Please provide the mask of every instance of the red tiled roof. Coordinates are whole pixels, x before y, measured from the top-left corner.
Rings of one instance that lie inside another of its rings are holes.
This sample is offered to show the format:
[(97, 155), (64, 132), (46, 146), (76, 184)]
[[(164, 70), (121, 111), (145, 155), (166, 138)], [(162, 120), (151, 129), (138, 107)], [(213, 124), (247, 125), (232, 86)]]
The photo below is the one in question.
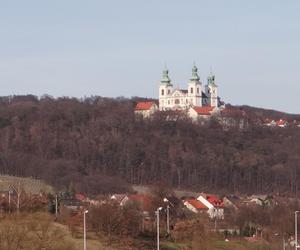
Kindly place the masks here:
[(128, 196), (129, 200), (129, 201), (133, 201), (139, 203), (140, 207), (143, 211), (150, 211), (152, 202), (151, 201), (151, 200), (148, 196), (139, 194), (135, 194), (134, 195), (130, 195)]
[(194, 199), (190, 199), (185, 202), (187, 202), (197, 209), (208, 209), (203, 203), (198, 200)]
[(217, 198), (216, 196), (212, 195), (207, 195), (206, 198), (206, 200), (210, 202), (214, 207), (223, 207), (224, 205), (223, 201)]
[(277, 121), (276, 124), (278, 126), (284, 126), (288, 123), (284, 120), (281, 119)]
[(156, 104), (153, 102), (141, 102), (137, 103), (137, 104), (135, 108), (136, 111), (141, 110), (149, 110), (152, 106), (152, 105)]
[(200, 107), (197, 106), (192, 108), (200, 115), (211, 115), (211, 113), (213, 110), (215, 108), (210, 106)]
[(75, 199), (80, 201), (84, 201), (86, 198), (86, 196), (82, 194), (78, 193), (76, 194), (75, 195)]

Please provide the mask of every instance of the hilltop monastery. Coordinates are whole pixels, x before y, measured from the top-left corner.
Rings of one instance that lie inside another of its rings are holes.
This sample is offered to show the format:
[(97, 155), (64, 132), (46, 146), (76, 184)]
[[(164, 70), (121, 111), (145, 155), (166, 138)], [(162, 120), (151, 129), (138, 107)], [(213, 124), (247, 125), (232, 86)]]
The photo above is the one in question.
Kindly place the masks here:
[(215, 82), (215, 77), (211, 72), (207, 78), (207, 84), (205, 85), (201, 82), (196, 65), (194, 65), (192, 69), (192, 75), (188, 83), (187, 89), (174, 88), (169, 77), (167, 68), (164, 70), (161, 82), (159, 88), (159, 97), (158, 104), (154, 102), (138, 102), (135, 109), (135, 114), (140, 114), (144, 117), (148, 117), (158, 111), (165, 111), (169, 110), (178, 111), (185, 111), (192, 119), (196, 120), (199, 118), (209, 118), (212, 114), (217, 114), (224, 108), (224, 104), (220, 100), (218, 93), (218, 87)]

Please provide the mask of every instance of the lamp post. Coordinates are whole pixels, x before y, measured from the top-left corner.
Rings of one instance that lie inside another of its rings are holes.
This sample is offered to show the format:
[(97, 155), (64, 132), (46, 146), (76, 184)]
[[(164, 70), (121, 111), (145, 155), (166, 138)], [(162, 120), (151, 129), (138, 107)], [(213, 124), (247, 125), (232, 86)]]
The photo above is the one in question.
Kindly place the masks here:
[(170, 232), (170, 225), (169, 220), (170, 222), (169, 211), (170, 207), (171, 206), (167, 205), (167, 233), (169, 236)]
[(157, 220), (157, 250), (161, 249), (160, 248), (159, 245), (161, 244), (159, 243), (160, 241), (159, 225), (159, 211), (162, 210), (162, 207), (158, 207), (160, 208), (157, 208), (156, 212)]
[(84, 250), (88, 249), (85, 247), (87, 246), (86, 241), (86, 215), (88, 212), (88, 210), (84, 210)]
[(11, 195), (12, 191), (10, 189), (8, 192), (8, 197), (9, 209), (9, 213), (11, 213)]
[(297, 235), (298, 237), (297, 233), (298, 235), (297, 230), (297, 215), (299, 211), (295, 211), (295, 250), (297, 250), (298, 246), (298, 242)]
[(55, 198), (55, 214), (57, 220), (58, 214), (58, 196), (56, 193)]
[[(167, 214), (167, 233), (169, 236), (170, 232), (170, 220), (169, 211), (170, 207), (168, 203), (166, 208)], [(164, 198), (164, 202), (167, 203), (169, 202), (167, 198)]]

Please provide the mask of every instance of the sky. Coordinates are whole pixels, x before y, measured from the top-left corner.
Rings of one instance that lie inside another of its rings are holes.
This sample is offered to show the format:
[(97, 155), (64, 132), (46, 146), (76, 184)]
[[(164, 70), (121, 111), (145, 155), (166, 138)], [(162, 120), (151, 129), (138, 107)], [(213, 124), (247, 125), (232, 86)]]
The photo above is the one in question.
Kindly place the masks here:
[(18, 0), (0, 0), (0, 96), (24, 94), (82, 97), (96, 95), (111, 97), (123, 96), (128, 97), (136, 96), (157, 98), (159, 85), (164, 65), (167, 65), (172, 83), (177, 87), (186, 88), (193, 64), (196, 63), (201, 80), (205, 84), (211, 67), (216, 77), (216, 82), (219, 87), (219, 96), (227, 103), (268, 108), (293, 113), (300, 113), (300, 0), (253, 0), (249, 1), (233, 0), (105, 0)]

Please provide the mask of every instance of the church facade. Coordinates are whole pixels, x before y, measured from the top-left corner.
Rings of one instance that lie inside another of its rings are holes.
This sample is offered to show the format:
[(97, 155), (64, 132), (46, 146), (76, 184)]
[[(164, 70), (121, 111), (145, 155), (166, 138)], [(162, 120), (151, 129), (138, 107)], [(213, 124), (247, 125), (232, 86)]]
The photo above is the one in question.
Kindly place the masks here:
[(167, 69), (163, 71), (163, 77), (160, 84), (159, 89), (159, 110), (179, 110), (188, 109), (191, 107), (212, 107), (216, 108), (220, 107), (220, 100), (218, 96), (218, 87), (215, 82), (215, 77), (211, 72), (207, 79), (207, 84), (205, 85), (200, 81), (200, 77), (198, 75), (198, 68), (194, 65), (192, 69), (192, 75), (188, 83), (187, 89), (174, 88), (169, 77)]
[(192, 69), (192, 74), (187, 85), (187, 89), (175, 88), (171, 82), (167, 68), (163, 71), (163, 75), (159, 87), (159, 96), (158, 103), (153, 102), (141, 102), (136, 104), (135, 113), (143, 116), (144, 118), (149, 117), (158, 111), (166, 111), (170, 110), (177, 111), (184, 111), (191, 119), (196, 120), (200, 118), (209, 119), (213, 115), (219, 114), (221, 110), (224, 109), (224, 105), (222, 104), (218, 95), (218, 87), (215, 82), (215, 75), (211, 72), (207, 78), (207, 82), (205, 85), (201, 82), (196, 65), (194, 65)]

